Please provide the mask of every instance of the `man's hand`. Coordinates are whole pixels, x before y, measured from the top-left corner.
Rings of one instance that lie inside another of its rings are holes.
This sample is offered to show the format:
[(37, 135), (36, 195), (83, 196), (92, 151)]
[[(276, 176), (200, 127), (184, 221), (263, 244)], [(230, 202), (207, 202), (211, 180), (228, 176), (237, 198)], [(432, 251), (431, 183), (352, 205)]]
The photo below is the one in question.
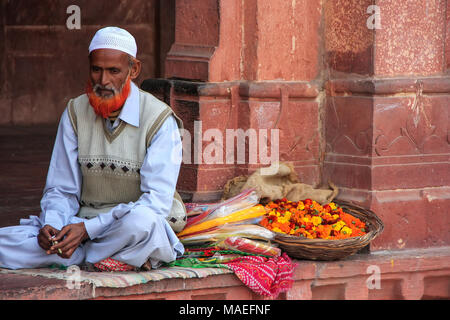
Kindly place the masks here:
[(57, 235), (57, 234), (61, 231), (49, 225), (45, 225), (44, 227), (39, 230), (39, 233), (37, 238), (39, 246), (43, 249), (49, 254), (50, 247), (52, 246), (52, 237)]
[[(50, 249), (50, 253), (58, 253), (58, 255), (63, 258), (70, 258), (73, 253), (83, 241), (89, 238), (88, 234), (85, 228), (84, 222), (75, 224), (71, 224), (64, 227), (52, 240), (58, 242), (58, 244), (52, 245)], [(62, 253), (58, 252), (58, 249), (61, 249)]]

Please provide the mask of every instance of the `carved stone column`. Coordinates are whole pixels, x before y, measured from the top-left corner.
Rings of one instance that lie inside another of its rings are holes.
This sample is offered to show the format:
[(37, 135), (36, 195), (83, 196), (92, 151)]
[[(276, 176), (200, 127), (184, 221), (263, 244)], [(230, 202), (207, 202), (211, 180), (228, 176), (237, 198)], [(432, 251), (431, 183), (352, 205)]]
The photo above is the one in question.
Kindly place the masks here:
[(450, 195), (450, 152), (449, 125), (450, 79), (448, 75), (448, 52), (445, 48), (445, 29), (449, 20), (446, 16), (446, 1), (427, 1), (424, 8), (422, 1), (375, 1), (379, 11), (380, 29), (369, 29), (365, 20), (370, 16), (365, 11), (374, 1), (338, 1), (326, 1), (325, 11), (325, 31), (327, 66), (327, 95), (325, 124), (326, 154), (324, 161), (324, 178), (333, 180), (341, 189), (339, 197), (361, 203), (375, 211), (385, 223), (385, 232), (373, 243), (375, 248), (424, 247), (449, 244), (450, 238), (443, 225), (448, 225), (448, 214), (442, 208), (448, 207)]
[[(416, 0), (335, 0), (331, 1), (307, 0), (288, 1), (282, 0), (176, 0), (175, 42), (167, 55), (165, 76), (170, 80), (148, 80), (145, 85), (150, 91), (162, 95), (183, 118), (191, 139), (190, 163), (183, 162), (178, 189), (191, 201), (208, 201), (220, 198), (225, 182), (238, 175), (249, 174), (263, 163), (249, 161), (253, 154), (247, 141), (244, 163), (226, 161), (231, 151), (226, 144), (226, 130), (279, 130), (279, 160), (292, 162), (302, 182), (318, 186), (333, 181), (340, 189), (339, 198), (354, 201), (374, 210), (385, 222), (385, 232), (372, 243), (374, 249), (440, 246), (450, 244), (447, 209), (450, 204), (450, 151), (449, 122), (450, 82), (448, 74), (449, 60), (449, 10), (445, 0), (420, 1)], [(205, 154), (222, 162), (205, 162)], [(200, 139), (193, 141), (197, 129)]]

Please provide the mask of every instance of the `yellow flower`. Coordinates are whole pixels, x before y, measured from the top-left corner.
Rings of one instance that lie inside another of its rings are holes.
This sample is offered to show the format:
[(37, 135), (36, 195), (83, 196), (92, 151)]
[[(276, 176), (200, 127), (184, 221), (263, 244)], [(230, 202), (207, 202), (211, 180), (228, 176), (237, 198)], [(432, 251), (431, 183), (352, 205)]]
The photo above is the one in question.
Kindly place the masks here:
[(286, 211), (284, 216), (287, 218), (288, 221), (291, 217), (292, 213), (290, 211)]
[(341, 233), (342, 233), (346, 235), (351, 235), (352, 233), (352, 232), (351, 228), (350, 228), (346, 226), (344, 226), (341, 231)]
[(339, 217), (339, 215), (337, 214), (335, 214), (333, 215), (332, 216), (333, 219), (338, 219)]
[(328, 206), (330, 206), (332, 210), (336, 210), (337, 208), (336, 204), (332, 202), (328, 204), (330, 205)]
[(304, 203), (301, 201), (300, 201), (297, 206), (297, 209), (302, 210), (306, 209), (305, 208)]
[(332, 225), (333, 230), (338, 231), (340, 231), (342, 228), (343, 226), (344, 228), (345, 224), (343, 221), (338, 221), (338, 222)]
[(286, 217), (279, 217), (278, 220), (279, 223), (284, 223), (289, 222), (289, 219), (286, 219)]
[(283, 223), (288, 223), (290, 220), (292, 213), (290, 211), (286, 211), (284, 215), (279, 215), (278, 222)]
[(324, 211), (323, 210), (323, 207), (318, 203), (315, 201), (313, 201), (313, 208), (319, 211), (320, 212)]
[(321, 224), (322, 223), (322, 219), (318, 216), (313, 216), (311, 220), (314, 225), (317, 226)]
[(284, 233), (282, 230), (277, 227), (274, 227), (272, 230), (272, 231), (282, 233)]

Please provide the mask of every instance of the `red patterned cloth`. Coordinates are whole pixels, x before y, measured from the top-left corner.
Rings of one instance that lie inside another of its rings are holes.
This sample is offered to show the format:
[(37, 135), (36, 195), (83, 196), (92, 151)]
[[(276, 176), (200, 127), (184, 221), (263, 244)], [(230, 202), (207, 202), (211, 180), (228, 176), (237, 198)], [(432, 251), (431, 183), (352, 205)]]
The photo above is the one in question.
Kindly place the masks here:
[(288, 291), (292, 287), (293, 281), (293, 272), (296, 265), (291, 260), (285, 252), (280, 256), (271, 258), (267, 258), (259, 256), (243, 256), (224, 264), (228, 267), (233, 270), (237, 277), (247, 286), (253, 291), (259, 294), (273, 298), (275, 298), (282, 292)]
[(135, 267), (122, 262), (111, 258), (108, 258), (94, 264), (95, 267), (101, 271), (130, 271), (135, 270)]
[[(275, 299), (280, 293), (288, 291), (292, 287), (293, 281), (293, 274), (296, 264), (293, 263), (286, 253), (281, 253), (283, 255), (269, 258), (260, 256), (242, 256), (225, 263), (216, 264), (222, 266), (231, 269), (240, 280), (255, 293)], [(93, 265), (100, 271), (132, 271), (137, 269), (135, 267), (111, 258), (107, 258)]]

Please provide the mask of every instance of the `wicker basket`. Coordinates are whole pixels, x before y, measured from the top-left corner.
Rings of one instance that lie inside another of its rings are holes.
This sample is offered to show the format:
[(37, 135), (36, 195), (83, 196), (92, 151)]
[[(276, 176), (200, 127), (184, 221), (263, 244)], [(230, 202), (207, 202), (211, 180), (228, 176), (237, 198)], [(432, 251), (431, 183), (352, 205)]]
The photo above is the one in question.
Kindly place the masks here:
[(289, 255), (294, 258), (312, 260), (337, 260), (346, 257), (355, 253), (360, 249), (366, 246), (381, 233), (384, 228), (382, 221), (370, 210), (365, 209), (348, 202), (336, 200), (334, 202), (340, 206), (345, 212), (350, 214), (366, 223), (368, 231), (365, 235), (361, 236), (338, 240), (314, 239), (307, 239), (275, 232), (276, 234), (274, 241), (279, 244), (279, 247)]

